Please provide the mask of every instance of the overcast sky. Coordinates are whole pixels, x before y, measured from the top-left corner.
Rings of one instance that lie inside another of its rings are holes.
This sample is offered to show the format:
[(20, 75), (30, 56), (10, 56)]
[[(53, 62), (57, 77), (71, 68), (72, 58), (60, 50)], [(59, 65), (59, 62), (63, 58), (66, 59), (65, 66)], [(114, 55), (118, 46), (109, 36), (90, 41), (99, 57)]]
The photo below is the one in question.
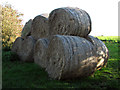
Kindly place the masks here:
[(107, 36), (117, 36), (118, 34), (118, 1), (120, 0), (0, 0), (0, 4), (5, 4), (3, 3), (7, 2), (12, 5), (14, 9), (16, 9), (20, 12), (24, 14), (23, 19), (23, 25), (26, 22), (30, 19), (34, 19), (34, 17), (43, 13), (49, 13), (53, 10), (57, 8), (70, 6), (71, 7), (77, 7), (84, 10), (88, 12), (91, 18), (92, 22), (92, 30), (90, 34), (94, 36), (102, 35)]

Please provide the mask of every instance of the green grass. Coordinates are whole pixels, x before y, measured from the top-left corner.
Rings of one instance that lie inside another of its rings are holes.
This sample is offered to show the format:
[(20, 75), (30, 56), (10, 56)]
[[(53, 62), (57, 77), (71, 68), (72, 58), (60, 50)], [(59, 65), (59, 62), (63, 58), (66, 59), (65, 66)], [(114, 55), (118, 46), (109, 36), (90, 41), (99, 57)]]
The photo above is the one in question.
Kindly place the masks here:
[[(23, 63), (19, 61), (15, 61), (10, 59), (11, 57), (6, 57), (8, 56), (6, 55), (11, 56), (10, 52), (6, 51), (7, 52), (3, 52), (3, 57), (2, 76), (3, 74), (2, 80), (3, 78), (2, 82), (3, 88), (85, 88), (94, 88), (98, 90), (104, 90), (108, 88), (119, 88), (120, 90), (120, 84), (118, 83), (120, 80), (120, 75), (119, 77), (120, 71), (117, 70), (120, 69), (120, 67), (118, 64), (119, 61), (120, 63), (120, 57), (118, 54), (119, 50), (118, 49), (118, 43), (106, 43), (107, 48), (108, 46), (109, 52), (109, 59), (107, 64), (106, 67), (105, 67), (100, 70), (95, 72), (94, 75), (90, 76), (89, 77), (80, 79), (72, 80), (63, 81), (53, 80), (49, 78), (47, 72), (45, 72), (45, 70), (41, 68), (37, 65), (33, 63)], [(13, 56), (12, 59), (16, 59), (18, 57), (13, 58)]]
[(95, 36), (101, 40), (109, 40), (120, 41), (120, 36)]

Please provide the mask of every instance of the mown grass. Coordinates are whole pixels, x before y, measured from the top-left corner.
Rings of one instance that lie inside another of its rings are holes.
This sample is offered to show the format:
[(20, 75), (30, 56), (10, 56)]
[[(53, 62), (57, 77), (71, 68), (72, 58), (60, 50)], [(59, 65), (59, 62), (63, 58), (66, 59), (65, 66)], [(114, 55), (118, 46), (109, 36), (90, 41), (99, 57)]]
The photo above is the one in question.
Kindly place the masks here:
[(95, 36), (101, 40), (109, 40), (120, 41), (120, 36)]
[[(119, 72), (120, 67), (119, 64), (120, 60), (120, 56), (118, 54), (119, 50), (118, 47), (120, 47), (120, 45), (117, 43), (106, 43), (107, 48), (108, 46), (109, 52), (109, 59), (107, 64), (106, 67), (105, 67), (100, 70), (95, 72), (94, 75), (84, 78), (74, 80), (70, 80), (64, 81), (53, 80), (49, 78), (47, 72), (43, 69), (37, 65), (33, 63), (25, 63), (18, 61), (16, 61), (16, 59), (18, 60), (18, 58), (14, 56), (13, 58), (14, 53), (13, 55), (10, 51), (3, 51), (2, 58), (3, 59), (2, 66), (2, 76), (3, 74), (2, 80), (2, 84), (3, 88), (50, 88), (80, 88), (87, 89), (91, 88), (99, 90), (104, 90), (110, 88), (119, 88), (120, 90), (120, 84), (118, 83), (120, 80), (120, 75), (119, 77), (120, 71)], [(15, 59), (15, 62), (14, 60)]]

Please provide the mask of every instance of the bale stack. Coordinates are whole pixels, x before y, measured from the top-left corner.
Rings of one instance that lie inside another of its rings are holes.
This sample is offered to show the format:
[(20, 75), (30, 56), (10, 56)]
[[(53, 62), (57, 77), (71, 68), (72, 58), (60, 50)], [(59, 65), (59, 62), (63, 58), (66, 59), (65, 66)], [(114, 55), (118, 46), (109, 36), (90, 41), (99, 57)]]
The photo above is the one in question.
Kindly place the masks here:
[(47, 20), (48, 14), (42, 14), (40, 15), (35, 17), (33, 20), (31, 19), (27, 22), (26, 22), (25, 26), (24, 26), (22, 31), (21, 33), (21, 37), (18, 37), (15, 41), (12, 48), (12, 51), (17, 53), (20, 58), (21, 61), (28, 62), (33, 62), (34, 60), (33, 56), (34, 52), (34, 46), (37, 40), (41, 38), (46, 37), (48, 34), (49, 36), (48, 29), (48, 18)]
[(38, 39), (34, 47), (34, 62), (43, 68), (46, 68), (47, 64), (46, 66), (46, 61), (47, 61), (45, 57), (46, 51), (47, 47), (48, 49), (49, 40), (45, 38), (41, 38), (43, 39)]
[(47, 16), (48, 17), (46, 14), (42, 14), (44, 15), (39, 15), (34, 18), (32, 23), (32, 27), (31, 36), (36, 40), (41, 39), (39, 38), (44, 38), (48, 37), (49, 33), (48, 20)]
[(63, 7), (65, 8), (59, 8), (54, 10), (50, 13), (49, 18), (50, 35), (54, 35), (58, 34), (63, 35), (71, 35), (76, 36), (85, 37), (90, 33), (91, 29), (91, 20), (87, 12), (81, 9), (77, 8), (67, 7)]
[[(29, 62), (34, 60), (34, 62), (46, 70), (51, 78), (61, 80), (59, 79), (64, 79), (79, 78), (89, 76), (95, 72), (95, 71), (100, 69), (106, 65), (108, 58), (108, 50), (104, 43), (98, 39), (88, 34), (91, 32), (91, 20), (89, 14), (85, 11), (81, 9), (77, 8), (67, 7), (63, 7), (65, 8), (59, 8), (52, 11), (49, 15), (45, 14), (42, 14), (35, 17), (32, 21), (28, 21), (24, 27), (22, 33), (23, 33), (21, 37), (17, 38), (13, 45), (12, 51), (16, 52), (22, 61), (27, 61)], [(28, 30), (27, 26), (28, 27), (30, 28)]]

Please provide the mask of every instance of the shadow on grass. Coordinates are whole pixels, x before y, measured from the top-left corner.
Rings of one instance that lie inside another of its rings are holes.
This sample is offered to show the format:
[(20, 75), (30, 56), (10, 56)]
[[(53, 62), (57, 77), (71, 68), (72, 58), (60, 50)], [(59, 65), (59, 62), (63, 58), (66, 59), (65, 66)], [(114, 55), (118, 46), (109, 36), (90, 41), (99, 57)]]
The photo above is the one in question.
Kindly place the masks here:
[(41, 68), (37, 65), (33, 63), (23, 63), (19, 61), (17, 61), (11, 62), (8, 56), (9, 52), (3, 53), (4, 55), (3, 60), (4, 58), (2, 65), (2, 84), (3, 88), (81, 88), (85, 89), (93, 88), (103, 90), (109, 88), (119, 88), (120, 90), (120, 84), (118, 83), (120, 80), (120, 59), (118, 53), (119, 52), (117, 48), (118, 46), (118, 44), (106, 44), (109, 50), (109, 52), (110, 56), (107, 64), (106, 67), (105, 67), (100, 70), (95, 72), (94, 75), (85, 78), (77, 79), (63, 81), (53, 80), (49, 78), (47, 72), (45, 72), (45, 70)]
[(79, 79), (81, 78), (77, 79), (63, 81), (53, 80), (48, 77), (47, 72), (45, 72), (45, 70), (41, 68), (37, 65), (33, 63), (22, 63), (19, 61), (12, 62), (10, 61), (4, 61), (3, 64), (3, 80), (2, 85), (3, 83), (3, 88), (94, 88), (99, 89), (114, 88), (118, 88), (118, 80), (120, 80), (117, 70), (116, 65), (118, 61), (119, 60), (109, 60), (107, 66), (98, 71), (96, 71), (94, 75), (85, 78)]

